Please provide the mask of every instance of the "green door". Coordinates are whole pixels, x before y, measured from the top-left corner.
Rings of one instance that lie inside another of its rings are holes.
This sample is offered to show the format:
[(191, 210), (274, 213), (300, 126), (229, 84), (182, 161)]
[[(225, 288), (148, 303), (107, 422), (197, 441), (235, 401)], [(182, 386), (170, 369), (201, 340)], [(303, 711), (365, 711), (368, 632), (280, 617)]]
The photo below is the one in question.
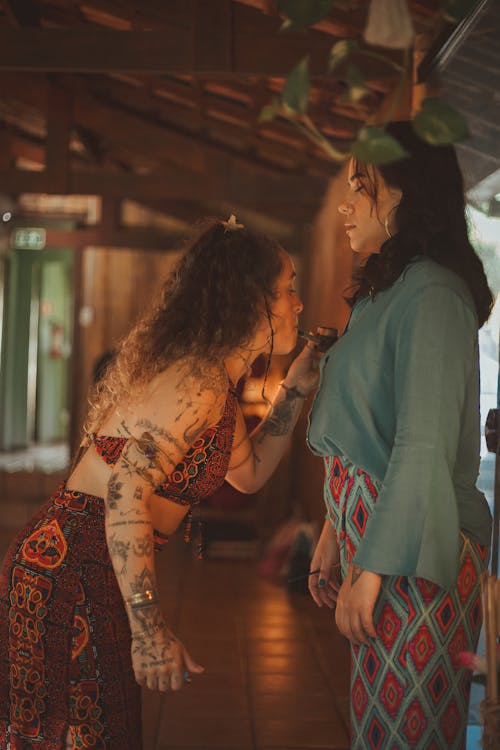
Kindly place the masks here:
[(17, 249), (12, 251), (8, 265), (0, 385), (0, 450), (22, 449), (33, 443), (49, 443), (65, 441), (68, 436), (69, 381), (72, 325), (72, 250), (40, 250)]

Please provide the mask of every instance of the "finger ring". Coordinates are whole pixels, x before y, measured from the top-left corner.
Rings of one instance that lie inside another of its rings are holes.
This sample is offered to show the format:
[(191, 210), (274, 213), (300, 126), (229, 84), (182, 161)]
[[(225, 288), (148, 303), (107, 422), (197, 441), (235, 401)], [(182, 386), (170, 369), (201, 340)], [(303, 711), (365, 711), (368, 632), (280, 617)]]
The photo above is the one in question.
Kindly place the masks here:
[(190, 674), (187, 670), (183, 672), (183, 680), (185, 683), (189, 683), (191, 682), (191, 678)]

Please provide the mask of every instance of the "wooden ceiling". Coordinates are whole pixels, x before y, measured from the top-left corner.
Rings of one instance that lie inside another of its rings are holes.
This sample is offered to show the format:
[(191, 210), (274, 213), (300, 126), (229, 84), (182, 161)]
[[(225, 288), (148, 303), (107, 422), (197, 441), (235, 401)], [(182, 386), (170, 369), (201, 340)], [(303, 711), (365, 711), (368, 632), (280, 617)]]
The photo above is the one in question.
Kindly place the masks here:
[[(329, 50), (336, 39), (351, 37), (362, 42), (369, 0), (348, 0), (337, 4), (330, 17), (306, 33), (279, 33), (281, 22), (272, 0), (0, 0), (0, 169), (5, 193), (17, 195), (25, 192), (102, 195), (108, 224), (119, 221), (119, 202), (126, 197), (188, 223), (206, 214), (238, 213), (242, 220), (298, 242), (320, 206), (327, 180), (338, 167), (284, 119), (259, 123), (261, 109), (282, 87), (285, 74), (309, 51), (314, 75), (310, 115), (337, 148), (346, 149), (364, 118), (383, 106), (384, 98), (395, 86), (394, 70), (383, 62), (359, 60), (371, 89), (362, 109), (356, 109), (342, 101), (346, 85), (324, 75)], [(497, 141), (499, 117), (493, 101), (484, 93), (490, 90), (492, 75), (498, 75), (498, 60), (492, 73), (490, 61), (475, 60), (472, 79), (486, 77), (482, 92), (484, 113), (473, 113), (481, 144), (468, 146), (481, 152), (482, 162), (474, 177), (477, 182), (500, 160)], [(416, 31), (432, 42), (443, 29), (437, 21), (438, 0), (410, 0), (409, 4)], [(458, 98), (463, 109), (471, 105), (472, 96), (464, 103), (464, 80), (471, 95), (478, 90), (477, 81), (472, 80), (467, 57), (458, 72), (450, 74), (450, 98)], [(490, 56), (498, 38), (499, 11), (491, 10), (497, 33), (485, 26), (477, 38), (477, 48), (487, 43)]]

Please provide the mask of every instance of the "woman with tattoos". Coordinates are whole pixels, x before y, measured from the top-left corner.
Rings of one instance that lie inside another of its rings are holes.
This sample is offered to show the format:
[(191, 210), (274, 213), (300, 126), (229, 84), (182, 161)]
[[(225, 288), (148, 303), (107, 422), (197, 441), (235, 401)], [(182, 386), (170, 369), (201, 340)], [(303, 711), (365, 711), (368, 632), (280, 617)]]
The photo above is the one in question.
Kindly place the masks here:
[(431, 146), (418, 139), (409, 123), (393, 123), (387, 129), (408, 152), (405, 159), (377, 168), (354, 159), (350, 163), (347, 196), (340, 208), (352, 249), (362, 256), (351, 302), (352, 313), (344, 334), (322, 360), (319, 389), (310, 415), (308, 439), (312, 451), (324, 457), (326, 519), (310, 568), (321, 572), (310, 576), (310, 591), (317, 605), (334, 608), (337, 627), (351, 642), (351, 704), (352, 748), (359, 750), (418, 748), (422, 750), (464, 750), (470, 676), (457, 662), (458, 652), (476, 650), (481, 625), (480, 576), (487, 563), (491, 527), (488, 504), (475, 485), (479, 464), (478, 328), (489, 316), (492, 300), (482, 265), (468, 240), (461, 173), (452, 146)]
[(159, 301), (123, 341), (102, 380), (96, 385), (86, 435), (68, 480), (13, 541), (0, 574), (0, 749), (15, 748), (141, 750), (140, 685), (162, 691), (181, 689), (185, 672), (202, 673), (202, 669), (168, 628), (158, 600), (153, 549), (173, 533), (191, 506), (213, 492), (226, 478), (243, 492), (253, 492), (267, 480), (282, 456), (306, 395), (317, 385), (313, 346), (308, 344), (292, 364), (267, 417), (249, 437), (233, 388), (260, 354), (287, 354), (295, 348), (301, 303), (295, 287), (295, 271), (290, 257), (274, 242), (231, 221), (209, 223), (187, 249), (178, 267), (163, 287)]

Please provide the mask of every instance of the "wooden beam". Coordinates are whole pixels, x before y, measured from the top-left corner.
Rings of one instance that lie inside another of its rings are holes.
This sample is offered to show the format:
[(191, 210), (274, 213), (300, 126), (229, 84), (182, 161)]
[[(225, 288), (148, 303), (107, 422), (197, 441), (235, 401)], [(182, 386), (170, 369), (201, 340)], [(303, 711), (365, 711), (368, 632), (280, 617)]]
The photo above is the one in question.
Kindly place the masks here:
[(3, 7), (6, 15), (10, 22), (16, 26), (29, 27), (38, 27), (40, 24), (40, 11), (36, 4), (33, 0), (3, 0)]
[(109, 233), (114, 232), (122, 227), (122, 201), (118, 199), (112, 199), (108, 197), (104, 197), (101, 202), (101, 223), (104, 229)]
[(215, 149), (219, 154), (224, 151), (223, 147), (207, 146), (199, 139), (194, 138), (156, 121), (151, 117), (134, 113), (125, 109), (102, 102), (94, 97), (86, 95), (83, 91), (75, 95), (74, 110), (75, 125), (88, 129), (108, 141), (111, 148), (114, 143), (129, 147), (133, 152), (149, 156), (154, 155), (156, 159), (170, 162), (193, 171), (202, 172), (206, 169), (206, 148)]
[(306, 35), (293, 34), (285, 35), (274, 32), (263, 34), (235, 32), (232, 36), (232, 55), (215, 56), (213, 50), (219, 47), (227, 49), (227, 37), (223, 29), (215, 29), (210, 44), (197, 51), (195, 60), (192, 50), (192, 30), (179, 27), (158, 31), (113, 31), (94, 28), (90, 30), (73, 28), (59, 29), (10, 28), (0, 27), (0, 71), (93, 73), (98, 72), (118, 72), (163, 74), (175, 72), (189, 74), (236, 76), (249, 75), (285, 76), (302, 56), (311, 53), (311, 69), (313, 74), (324, 76), (329, 52), (334, 38), (314, 31), (314, 42)]
[(43, 142), (36, 140), (18, 132), (13, 132), (4, 127), (0, 129), (0, 149), (3, 158), (9, 161), (14, 161), (19, 158), (23, 158), (35, 163), (43, 165), (45, 162), (46, 151)]
[[(261, 175), (234, 169), (225, 174), (219, 174), (218, 179), (209, 184), (198, 177), (185, 173), (143, 175), (120, 173), (90, 172), (73, 172), (70, 176), (68, 194), (95, 195), (117, 199), (148, 200), (185, 200), (204, 204), (209, 196), (211, 203), (243, 205), (250, 209), (280, 220), (307, 223), (312, 220), (320, 205), (327, 183), (326, 179), (300, 175), (267, 176), (265, 180)], [(8, 194), (33, 193), (58, 193), (45, 172), (10, 169), (0, 171), (0, 183)]]
[(233, 39), (232, 14), (234, 3), (230, 0), (213, 0), (209, 3), (204, 0), (194, 0), (193, 54), (194, 67), (202, 66), (214, 70), (231, 70), (233, 66)]
[(97, 247), (109, 247), (169, 251), (179, 249), (182, 243), (181, 235), (169, 233), (147, 227), (124, 227), (110, 231), (103, 226), (98, 226), (70, 230), (46, 229), (46, 248), (62, 248), (66, 247), (81, 248), (90, 246)]
[(49, 84), (48, 89), (46, 159), (46, 168), (51, 182), (57, 191), (64, 194), (68, 191), (69, 183), (70, 153), (70, 138), (72, 122), (72, 96), (57, 86)]

